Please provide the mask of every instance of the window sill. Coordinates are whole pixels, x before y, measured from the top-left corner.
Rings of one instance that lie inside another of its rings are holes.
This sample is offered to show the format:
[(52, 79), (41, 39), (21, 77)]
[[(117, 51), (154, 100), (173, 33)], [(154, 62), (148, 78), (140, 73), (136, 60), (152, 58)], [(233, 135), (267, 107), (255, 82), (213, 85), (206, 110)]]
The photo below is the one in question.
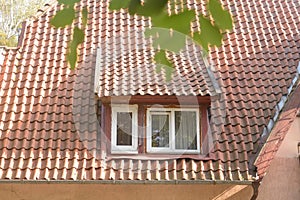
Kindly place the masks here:
[(148, 154), (159, 155), (201, 155), (200, 150), (174, 150), (159, 148), (152, 148), (149, 150), (147, 150)]
[(115, 150), (110, 153), (113, 155), (131, 155), (129, 156), (133, 155), (137, 155), (138, 153), (138, 151), (132, 151), (126, 150), (128, 151), (124, 151), (118, 150), (120, 151)]
[(162, 160), (181, 159), (185, 159), (183, 158), (198, 160), (216, 160), (216, 158), (214, 154), (205, 155), (201, 154), (167, 154), (149, 153), (139, 153), (137, 154), (125, 155), (123, 151), (122, 153), (119, 154), (115, 153), (107, 155), (107, 160), (122, 159), (144, 160)]

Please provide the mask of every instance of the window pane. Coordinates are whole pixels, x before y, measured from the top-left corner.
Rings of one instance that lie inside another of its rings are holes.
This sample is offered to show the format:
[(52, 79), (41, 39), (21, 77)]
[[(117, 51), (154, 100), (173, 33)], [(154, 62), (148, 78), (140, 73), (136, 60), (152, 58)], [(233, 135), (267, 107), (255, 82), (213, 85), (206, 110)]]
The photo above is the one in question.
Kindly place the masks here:
[(152, 131), (151, 129), (152, 135), (152, 147), (169, 147), (169, 124), (170, 118), (169, 120), (169, 115), (159, 114), (152, 114), (152, 126), (151, 124)]
[(196, 112), (192, 111), (175, 111), (175, 148), (178, 149), (185, 149), (196, 150), (197, 148), (197, 117)]
[(130, 112), (118, 112), (117, 115), (117, 145), (132, 145), (132, 113)]

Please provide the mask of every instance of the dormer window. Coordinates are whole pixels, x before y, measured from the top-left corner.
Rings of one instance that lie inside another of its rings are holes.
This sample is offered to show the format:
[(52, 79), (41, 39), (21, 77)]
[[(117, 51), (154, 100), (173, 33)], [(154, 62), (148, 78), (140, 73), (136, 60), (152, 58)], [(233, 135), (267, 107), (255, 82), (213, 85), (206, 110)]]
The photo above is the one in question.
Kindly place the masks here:
[(199, 109), (185, 108), (149, 108), (147, 114), (147, 152), (158, 153), (200, 153), (200, 131), (199, 126), (200, 122), (199, 117)]
[(135, 96), (129, 99), (121, 97), (116, 98), (112, 101), (108, 98), (102, 98), (104, 109), (104, 117), (111, 119), (102, 123), (109, 125), (104, 131), (110, 140), (110, 149), (107, 151), (113, 155), (139, 154), (152, 156), (159, 155), (176, 155), (201, 154), (201, 138), (204, 137), (208, 129), (207, 111), (208, 105), (207, 98), (197, 98), (205, 103), (193, 103), (193, 101), (186, 101), (179, 105), (176, 96), (149, 98), (144, 98), (140, 96)]

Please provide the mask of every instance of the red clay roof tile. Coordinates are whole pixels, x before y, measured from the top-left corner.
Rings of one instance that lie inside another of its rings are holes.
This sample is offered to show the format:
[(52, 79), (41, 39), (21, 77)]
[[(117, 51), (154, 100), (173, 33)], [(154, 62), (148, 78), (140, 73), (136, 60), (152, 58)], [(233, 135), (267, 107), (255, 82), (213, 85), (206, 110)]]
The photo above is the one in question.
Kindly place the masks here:
[[(216, 145), (213, 153), (214, 157), (201, 160), (185, 159), (154, 160), (150, 159), (114, 159), (110, 160), (97, 156), (99, 137), (95, 125), (96, 119), (92, 116), (95, 112), (85, 105), (93, 104), (94, 98), (88, 96), (93, 88), (93, 83), (89, 76), (96, 65), (96, 52), (99, 47), (103, 47), (101, 55), (106, 57), (103, 73), (99, 76), (99, 96), (119, 95), (150, 94), (204, 95), (212, 94), (214, 86), (201, 58), (199, 48), (191, 44), (179, 55), (168, 55), (175, 65), (176, 74), (169, 84), (163, 85), (164, 77), (156, 73), (151, 63), (151, 56), (154, 50), (149, 50), (150, 41), (144, 40), (139, 33), (144, 28), (150, 26), (149, 19), (129, 15), (124, 12), (108, 12), (107, 1), (82, 0), (78, 5), (77, 10), (87, 4), (89, 11), (85, 42), (80, 46), (79, 68), (75, 72), (68, 69), (66, 60), (67, 44), (71, 34), (71, 28), (55, 29), (50, 26), (49, 20), (61, 7), (54, 4), (42, 15), (27, 23), (22, 44), (18, 49), (6, 49), (3, 54), (4, 60), (0, 67), (0, 179), (41, 180), (252, 180), (254, 175), (251, 160), (255, 154), (259, 153), (264, 131), (276, 112), (276, 106), (284, 96), (289, 95), (288, 90), (296, 74), (299, 61), (299, 48), (300, 7), (299, 2), (294, 0), (264, 1), (221, 1), (233, 13), (235, 23), (233, 31), (226, 33), (223, 47), (210, 49), (210, 63), (215, 65), (215, 74), (224, 94), (223, 102), (212, 101), (212, 110), (216, 116), (215, 125), (222, 124), (220, 136), (215, 139)], [(270, 136), (274, 138), (274, 143), (269, 142), (257, 159), (258, 173), (261, 177), (269, 165), (280, 142), (286, 130), (275, 131), (280, 124), (280, 119)], [(183, 4), (195, 8), (199, 11), (205, 10), (205, 2), (191, 1), (176, 5), (178, 12)], [(223, 114), (221, 108), (224, 101), (226, 112), (226, 118), (222, 120)], [(199, 23), (193, 23), (192, 30), (199, 30)], [(122, 48), (134, 49), (126, 52), (121, 51)], [(215, 126), (211, 128), (213, 133), (218, 131)], [(148, 64), (149, 68), (136, 67)], [(109, 58), (114, 58), (113, 64)]]

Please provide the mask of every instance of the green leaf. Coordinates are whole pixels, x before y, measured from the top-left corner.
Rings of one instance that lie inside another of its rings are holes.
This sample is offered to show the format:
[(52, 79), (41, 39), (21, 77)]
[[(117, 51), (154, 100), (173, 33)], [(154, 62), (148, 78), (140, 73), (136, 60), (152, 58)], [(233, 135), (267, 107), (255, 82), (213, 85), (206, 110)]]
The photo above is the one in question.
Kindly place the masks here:
[(77, 3), (81, 1), (79, 0), (58, 0), (58, 3), (61, 4), (67, 5), (70, 6), (74, 6), (76, 2)]
[(170, 63), (166, 56), (166, 51), (164, 50), (159, 50), (161, 51), (157, 51), (154, 57), (154, 61), (157, 63), (168, 66), (172, 68), (173, 68), (173, 67), (172, 63)]
[(70, 66), (71, 69), (75, 69), (78, 57), (77, 53), (77, 49), (80, 43), (81, 44), (84, 40), (84, 31), (77, 27), (75, 27), (73, 31), (73, 39), (74, 40), (70, 41), (69, 50), (67, 56), (67, 61), (69, 62)]
[(203, 48), (207, 51), (208, 51), (208, 45), (211, 44), (209, 45), (221, 46), (222, 42), (222, 35), (218, 27), (214, 26), (209, 19), (206, 18), (202, 15), (200, 15), (200, 27), (201, 31), (199, 35), (199, 33), (195, 33), (193, 39), (199, 43), (200, 43)]
[(128, 8), (129, 4), (131, 0), (111, 0), (109, 4), (109, 9), (112, 10), (118, 10), (122, 8)]
[(57, 12), (55, 16), (51, 19), (51, 25), (52, 25), (57, 28), (63, 28), (68, 25), (71, 25), (73, 21), (75, 18), (75, 12), (74, 8), (64, 8), (64, 9)]
[(152, 17), (160, 14), (166, 6), (168, 2), (168, 0), (145, 0), (143, 6), (138, 7), (137, 14), (145, 16), (152, 16)]
[(169, 16), (167, 13), (163, 13), (160, 15), (159, 15), (152, 17), (152, 20), (153, 26), (158, 27), (166, 28), (175, 30), (184, 34), (189, 35), (191, 31), (190, 29), (190, 25), (191, 21), (195, 19), (195, 11), (190, 10), (186, 10), (182, 12), (181, 13)]
[(193, 39), (206, 51), (204, 52), (208, 52), (209, 51), (208, 46), (209, 46), (208, 41), (203, 38), (203, 36), (198, 33), (194, 33)]
[(84, 41), (84, 36), (85, 38), (84, 31), (77, 27), (75, 27), (73, 33), (73, 41), (78, 45)]
[(138, 10), (141, 9), (142, 5), (141, 4), (141, 0), (131, 0), (128, 6), (128, 8), (129, 14), (134, 15), (136, 13), (137, 13)]
[(167, 50), (177, 53), (185, 47), (186, 41), (187, 36), (186, 35), (176, 31), (172, 31), (169, 29), (159, 28), (153, 27), (155, 28), (147, 28), (144, 33), (145, 35), (145, 37), (152, 37), (153, 43), (153, 47), (158, 49)]
[(88, 12), (87, 7), (84, 7), (82, 10), (82, 21), (84, 26), (86, 26), (88, 18)]
[(155, 53), (154, 60), (157, 66), (156, 68), (156, 72), (158, 73), (162, 71), (162, 69), (164, 69), (166, 74), (166, 80), (169, 81), (171, 80), (172, 76), (172, 74), (174, 70), (173, 64), (170, 62), (169, 61), (166, 56), (166, 51), (162, 50)]
[(223, 8), (221, 4), (218, 0), (209, 0), (208, 6), (208, 10), (209, 10), (215, 22), (215, 23), (220, 29), (225, 30), (229, 30), (233, 28), (233, 22), (230, 14), (229, 11), (223, 9)]
[(77, 58), (78, 57), (77, 52), (77, 48), (76, 48), (73, 46), (68, 47), (70, 48), (68, 53), (67, 56), (67, 60), (70, 65), (71, 70), (72, 69), (75, 69), (76, 68)]

